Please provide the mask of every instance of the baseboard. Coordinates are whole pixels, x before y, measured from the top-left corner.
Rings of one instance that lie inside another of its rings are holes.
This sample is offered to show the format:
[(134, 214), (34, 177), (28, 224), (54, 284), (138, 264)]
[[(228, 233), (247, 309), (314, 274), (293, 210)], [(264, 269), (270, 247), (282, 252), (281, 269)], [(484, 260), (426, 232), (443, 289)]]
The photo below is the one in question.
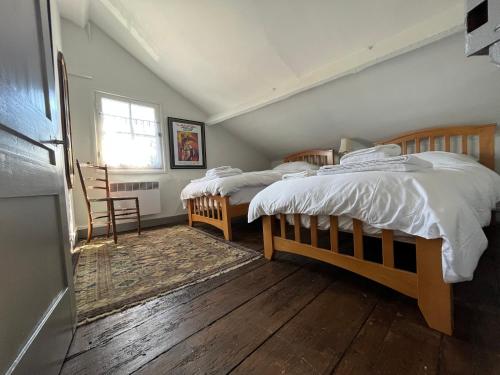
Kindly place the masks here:
[[(183, 224), (187, 223), (187, 214), (182, 214), (180, 215), (149, 219), (141, 219), (141, 227), (146, 228), (158, 226), (167, 225)], [(134, 230), (137, 228), (137, 223), (135, 221), (122, 223), (117, 224), (118, 232), (122, 232)], [(94, 226), (94, 236), (105, 235), (106, 233), (106, 226), (102, 225), (98, 226)], [(87, 235), (87, 226), (82, 228), (78, 228), (77, 233), (77, 239), (86, 239)]]

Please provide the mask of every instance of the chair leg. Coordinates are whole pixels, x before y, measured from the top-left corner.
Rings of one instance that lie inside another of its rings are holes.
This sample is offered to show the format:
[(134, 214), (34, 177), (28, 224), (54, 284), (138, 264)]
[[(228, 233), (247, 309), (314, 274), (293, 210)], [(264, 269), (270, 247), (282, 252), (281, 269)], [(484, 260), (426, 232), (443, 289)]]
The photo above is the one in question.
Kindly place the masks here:
[(111, 215), (113, 231), (113, 238), (115, 245), (117, 242), (117, 232), (115, 215), (114, 202), (113, 200), (110, 201)]
[(139, 201), (137, 197), (135, 200), (136, 207), (136, 211), (138, 224), (138, 235), (142, 234), (141, 233), (141, 221), (140, 214)]
[(87, 239), (86, 243), (90, 243), (91, 239), (92, 239), (93, 231), (93, 226), (91, 221), (89, 219), (88, 228), (88, 232)]
[(111, 221), (110, 208), (110, 203), (108, 200), (107, 205), (107, 229), (106, 238), (109, 238), (110, 232)]

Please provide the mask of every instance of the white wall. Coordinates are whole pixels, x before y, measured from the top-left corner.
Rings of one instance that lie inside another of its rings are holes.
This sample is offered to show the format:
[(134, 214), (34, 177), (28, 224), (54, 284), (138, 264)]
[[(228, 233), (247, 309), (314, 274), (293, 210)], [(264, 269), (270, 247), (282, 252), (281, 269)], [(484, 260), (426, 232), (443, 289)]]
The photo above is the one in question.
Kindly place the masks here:
[[(62, 33), (64, 52), (69, 72), (70, 99), (75, 157), (82, 161), (96, 161), (94, 109), (95, 105), (95, 91), (102, 91), (160, 104), (165, 130), (167, 116), (200, 121), (206, 120), (206, 114), (167, 85), (117, 44), (92, 23), (85, 31), (63, 18), (62, 23)], [(207, 164), (209, 168), (220, 165), (231, 165), (246, 170), (266, 169), (269, 165), (269, 160), (247, 144), (230, 134), (223, 127), (206, 127)], [(166, 173), (152, 174), (112, 174), (111, 179), (117, 181), (160, 181), (162, 212), (150, 218), (174, 216), (184, 213), (179, 197), (180, 191), (191, 179), (199, 177), (204, 174), (204, 170), (171, 170), (167, 168)], [(86, 210), (79, 182), (76, 185), (74, 200), (76, 225), (80, 227), (86, 226)], [(166, 158), (168, 167), (168, 138), (164, 131)], [(75, 75), (91, 77), (84, 78)]]
[[(309, 148), (332, 147), (338, 149), (341, 137), (348, 137), (371, 142), (386, 138), (406, 131), (441, 125), (500, 123), (500, 69), (491, 63), (486, 56), (466, 58), (464, 54), (464, 35), (459, 33), (442, 40), (373, 66), (365, 70), (299, 94), (282, 101), (222, 123), (223, 127), (256, 147), (273, 161), (289, 153)], [(500, 137), (497, 136), (497, 169), (500, 170)]]

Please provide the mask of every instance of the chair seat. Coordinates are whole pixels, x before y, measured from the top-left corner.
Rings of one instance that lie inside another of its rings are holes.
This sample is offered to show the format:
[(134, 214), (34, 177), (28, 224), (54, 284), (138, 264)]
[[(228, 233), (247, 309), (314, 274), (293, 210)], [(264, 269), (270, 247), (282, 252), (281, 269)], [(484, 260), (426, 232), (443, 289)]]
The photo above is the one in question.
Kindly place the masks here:
[[(138, 213), (137, 211), (133, 211), (133, 212), (122, 213), (116, 214), (114, 215), (116, 220), (118, 220), (123, 216), (128, 216), (132, 215), (136, 216)], [(93, 221), (98, 220), (96, 219), (108, 218), (107, 214), (102, 216), (97, 216), (93, 217)]]

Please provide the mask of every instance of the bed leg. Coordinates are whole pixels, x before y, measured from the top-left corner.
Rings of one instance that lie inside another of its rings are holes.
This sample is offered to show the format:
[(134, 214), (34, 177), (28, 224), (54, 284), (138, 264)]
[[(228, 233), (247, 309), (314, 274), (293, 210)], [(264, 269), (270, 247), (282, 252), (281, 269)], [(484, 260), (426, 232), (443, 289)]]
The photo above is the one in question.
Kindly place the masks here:
[(193, 199), (189, 199), (188, 204), (188, 223), (191, 228), (193, 225), (193, 221), (192, 217), (194, 210), (194, 201)]
[(225, 240), (230, 241), (232, 241), (232, 233), (231, 218), (229, 198), (228, 196), (225, 196), (223, 202), (222, 200), (223, 221), (223, 231)]
[(432, 328), (448, 335), (452, 335), (453, 331), (453, 307), (452, 286), (443, 281), (442, 270), (441, 251), (442, 239), (427, 239), (416, 237), (416, 244), (417, 271), (418, 285), (418, 305), (428, 325)]
[(264, 253), (265, 258), (272, 261), (274, 251), (273, 236), (274, 230), (273, 232), (274, 222), (274, 216), (263, 216), (262, 219), (263, 231)]

